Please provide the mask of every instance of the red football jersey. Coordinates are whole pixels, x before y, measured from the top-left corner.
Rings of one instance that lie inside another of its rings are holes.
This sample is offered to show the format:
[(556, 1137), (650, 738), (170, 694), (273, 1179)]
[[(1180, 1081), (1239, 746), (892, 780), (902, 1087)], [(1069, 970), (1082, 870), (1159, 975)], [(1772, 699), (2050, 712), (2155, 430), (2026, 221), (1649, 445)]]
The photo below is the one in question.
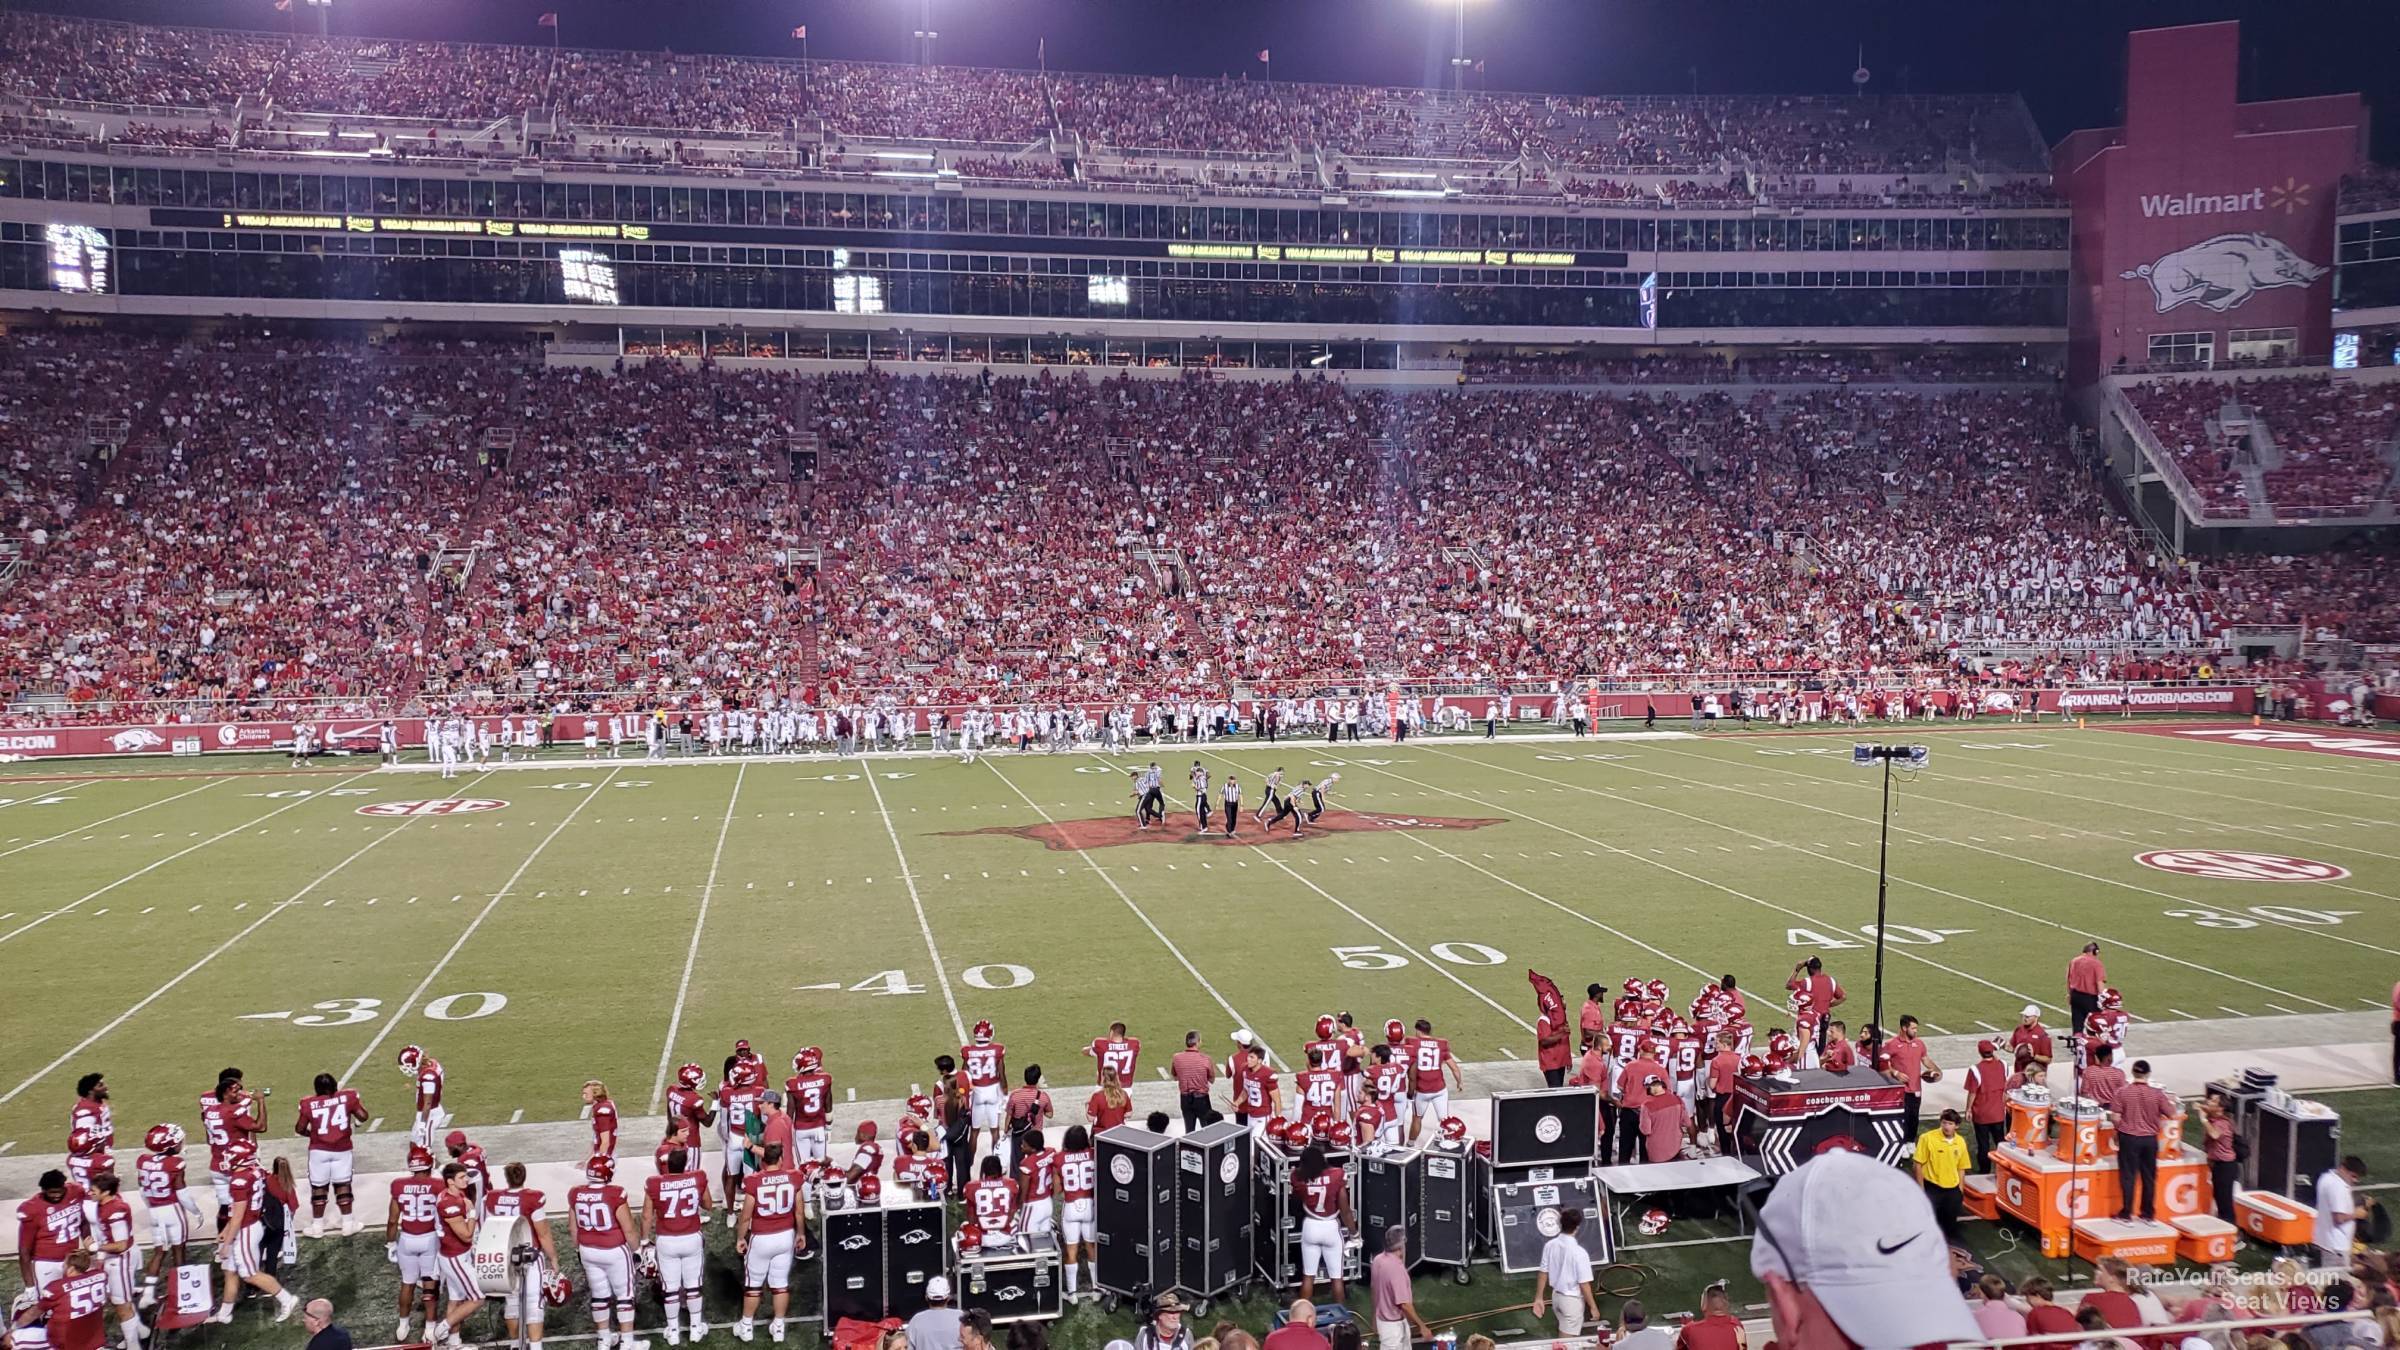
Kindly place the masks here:
[(1360, 1104), (1355, 1114), (1354, 1131), (1361, 1142), (1372, 1140), (1386, 1122), (1394, 1118), (1395, 1108), (1378, 1101), (1367, 1101)]
[(1413, 1084), (1416, 1092), (1423, 1094), (1435, 1094), (1445, 1090), (1444, 1062), (1451, 1056), (1447, 1040), (1439, 1037), (1416, 1037), (1408, 1042), (1412, 1052)]
[(1620, 1019), (1609, 1029), (1608, 1038), (1611, 1058), (1621, 1064), (1634, 1058), (1646, 1036), (1646, 1024), (1629, 1019)]
[(645, 1181), (645, 1197), (655, 1233), (665, 1235), (686, 1235), (702, 1231), (711, 1197), (706, 1174), (698, 1171), (663, 1176), (654, 1175)]
[(671, 1132), (680, 1135), (687, 1147), (698, 1148), (701, 1140), (701, 1121), (704, 1109), (703, 1099), (697, 1091), (678, 1086), (669, 1090), (666, 1102), (666, 1110)]
[(1338, 1071), (1331, 1069), (1309, 1069), (1295, 1075), (1294, 1095), (1295, 1099), (1294, 1116), (1304, 1119), (1318, 1111), (1339, 1115), (1343, 1080)]
[(417, 1111), (421, 1114), (441, 1105), (444, 1077), (442, 1066), (430, 1056), (425, 1056), (421, 1060), (414, 1079), (417, 1093)]
[(90, 1129), (103, 1149), (113, 1148), (115, 1141), (113, 1126), (113, 1113), (108, 1103), (79, 1097), (71, 1112), (70, 1133), (77, 1129)]
[(432, 1177), (411, 1175), (394, 1179), (391, 1184), (392, 1208), (398, 1215), (398, 1231), (414, 1235), (432, 1234), (437, 1226), (438, 1203), (443, 1190), (441, 1183)]
[(1275, 1078), (1274, 1071), (1261, 1060), (1244, 1065), (1237, 1074), (1236, 1081), (1241, 1112), (1247, 1116), (1263, 1115), (1268, 1109)]
[(228, 1186), (231, 1203), (244, 1211), (243, 1228), (263, 1224), (263, 1202), (266, 1197), (268, 1185), (268, 1173), (254, 1161), (228, 1177)]
[(960, 1062), (968, 1082), (971, 1086), (981, 1088), (1001, 1085), (1003, 1079), (1005, 1047), (997, 1041), (986, 1045), (961, 1047)]
[(591, 1118), (594, 1134), (594, 1152), (606, 1152), (613, 1155), (615, 1139), (619, 1131), (618, 1114), (612, 1100), (604, 1099), (593, 1104)]
[(545, 1194), (537, 1189), (525, 1188), (521, 1189), (501, 1189), (492, 1191), (485, 1197), (484, 1210), (487, 1217), (499, 1219), (523, 1218), (538, 1222), (545, 1214)]
[(310, 1149), (328, 1152), (347, 1152), (353, 1149), (353, 1130), (367, 1119), (359, 1094), (355, 1090), (343, 1089), (335, 1094), (305, 1097), (300, 1104), (294, 1131), (308, 1138)]
[(1295, 1173), (1292, 1187), (1306, 1215), (1318, 1218), (1338, 1218), (1343, 1212), (1347, 1196), (1345, 1171), (1339, 1167), (1330, 1167), (1312, 1179), (1305, 1179)]
[(21, 1242), (28, 1243), (30, 1258), (41, 1261), (60, 1261), (84, 1239), (87, 1229), (83, 1204), (87, 1196), (82, 1188), (70, 1183), (60, 1201), (54, 1206), (37, 1193), (21, 1203), (18, 1208)]
[(1355, 1075), (1361, 1072), (1366, 1049), (1364, 1033), (1356, 1028), (1342, 1030), (1337, 1037), (1337, 1043), (1340, 1047), (1340, 1067), (1346, 1075)]
[(1044, 1149), (1027, 1153), (1018, 1161), (1017, 1174), (1022, 1198), (1028, 1203), (1049, 1198), (1056, 1189), (1060, 1150)]
[(786, 1104), (795, 1128), (805, 1130), (826, 1128), (829, 1120), (831, 1083), (829, 1075), (818, 1072), (791, 1076), (785, 1082)]
[(1065, 1199), (1069, 1202), (1091, 1198), (1095, 1194), (1097, 1169), (1094, 1150), (1063, 1151), (1059, 1154), (1058, 1170), (1059, 1182)]
[(757, 1233), (777, 1233), (793, 1231), (796, 1220), (799, 1198), (795, 1172), (779, 1168), (747, 1176), (742, 1183), (744, 1196), (751, 1204), (751, 1231)]
[(1305, 1067), (1313, 1059), (1329, 1068), (1338, 1070), (1342, 1056), (1342, 1042), (1338, 1037), (1334, 1039), (1308, 1042), (1303, 1046), (1297, 1062)]
[(1689, 1081), (1696, 1078), (1700, 1064), (1701, 1038), (1695, 1034), (1677, 1034), (1669, 1038), (1669, 1064), (1677, 1081)]
[(573, 1220), (577, 1246), (599, 1249), (621, 1248), (627, 1246), (627, 1236), (617, 1217), (624, 1202), (623, 1189), (613, 1184), (587, 1184), (571, 1188), (567, 1197)]
[(94, 1242), (99, 1245), (130, 1244), (134, 1237), (131, 1206), (120, 1196), (101, 1198), (96, 1208)]
[(748, 1122), (758, 1111), (763, 1088), (737, 1088), (727, 1085), (720, 1087), (717, 1094), (721, 1126), (732, 1139), (746, 1136)]
[(223, 1149), (237, 1137), (247, 1137), (263, 1130), (263, 1121), (228, 1103), (220, 1102), (212, 1095), (200, 1098), (200, 1112), (203, 1135), (209, 1147), (209, 1170), (221, 1175), (224, 1171)]
[(1092, 1042), (1091, 1050), (1095, 1060), (1095, 1083), (1099, 1082), (1101, 1073), (1111, 1071), (1117, 1073), (1119, 1085), (1130, 1085), (1134, 1080), (1140, 1047), (1140, 1040), (1134, 1037), (1118, 1038), (1103, 1037)]
[(179, 1154), (145, 1153), (138, 1158), (136, 1168), (139, 1190), (151, 1207), (172, 1207), (178, 1203), (177, 1196), (185, 1184), (184, 1162)]
[[(460, 1256), (472, 1249), (474, 1241), (475, 1213), (470, 1197), (445, 1191), (437, 1200), (437, 1230), (439, 1237), (439, 1255), (446, 1257)], [(468, 1229), (467, 1235), (461, 1238), (456, 1231), (453, 1221), (464, 1221)]]
[(2122, 1009), (2110, 1010), (2101, 1008), (2087, 1015), (2084, 1031), (2085, 1039), (2092, 1044), (2115, 1046), (2122, 1045), (2130, 1015)]
[(100, 1350), (106, 1339), (105, 1315), (109, 1307), (106, 1271), (96, 1266), (80, 1275), (67, 1274), (51, 1283), (41, 1297), (47, 1318), (47, 1337), (52, 1350)]
[(1013, 1229), (1016, 1204), (1014, 1190), (1006, 1180), (995, 1178), (980, 1178), (965, 1185), (962, 1196), (964, 1208), (968, 1215), (987, 1232), (1007, 1233)]
[(1406, 1064), (1396, 1058), (1388, 1063), (1378, 1063), (1373, 1070), (1373, 1082), (1378, 1099), (1388, 1104), (1406, 1097), (1410, 1070)]

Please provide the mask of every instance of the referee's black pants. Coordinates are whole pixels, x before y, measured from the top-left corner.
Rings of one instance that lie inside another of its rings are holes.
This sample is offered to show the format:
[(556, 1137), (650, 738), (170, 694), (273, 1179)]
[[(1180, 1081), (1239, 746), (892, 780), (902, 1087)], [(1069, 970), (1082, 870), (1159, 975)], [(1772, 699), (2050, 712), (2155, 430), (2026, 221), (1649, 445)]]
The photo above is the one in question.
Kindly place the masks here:
[(1932, 1206), (1937, 1223), (1945, 1238), (1954, 1242), (1958, 1239), (1960, 1219), (1963, 1207), (1962, 1187), (1946, 1187), (1927, 1182), (1923, 1187)]
[(1143, 822), (1163, 822), (1166, 812), (1162, 789), (1153, 787), (1145, 792), (1140, 805), (1140, 817)]
[(1203, 831), (1208, 830), (1210, 821), (1209, 799), (1205, 790), (1195, 793), (1195, 811), (1198, 822), (1198, 828)]

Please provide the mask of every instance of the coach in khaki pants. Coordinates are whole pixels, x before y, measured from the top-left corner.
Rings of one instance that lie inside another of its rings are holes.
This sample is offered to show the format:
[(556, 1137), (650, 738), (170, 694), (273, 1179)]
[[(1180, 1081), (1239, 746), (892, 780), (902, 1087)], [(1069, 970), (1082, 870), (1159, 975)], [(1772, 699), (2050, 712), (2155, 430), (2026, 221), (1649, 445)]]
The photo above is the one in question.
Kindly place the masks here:
[(1383, 1251), (1375, 1257), (1370, 1266), (1372, 1308), (1378, 1350), (1408, 1350), (1412, 1328), (1418, 1339), (1431, 1340), (1434, 1334), (1414, 1307), (1411, 1275), (1405, 1258), (1406, 1226), (1397, 1224), (1386, 1229)]
[(1562, 1207), (1558, 1212), (1560, 1232), (1549, 1240), (1543, 1251), (1531, 1311), (1537, 1320), (1543, 1316), (1546, 1300), (1555, 1301), (1557, 1330), (1561, 1338), (1572, 1339), (1581, 1336), (1586, 1321), (1598, 1321), (1598, 1310), (1592, 1290), (1594, 1271), (1590, 1256), (1575, 1238), (1585, 1216), (1581, 1209)]

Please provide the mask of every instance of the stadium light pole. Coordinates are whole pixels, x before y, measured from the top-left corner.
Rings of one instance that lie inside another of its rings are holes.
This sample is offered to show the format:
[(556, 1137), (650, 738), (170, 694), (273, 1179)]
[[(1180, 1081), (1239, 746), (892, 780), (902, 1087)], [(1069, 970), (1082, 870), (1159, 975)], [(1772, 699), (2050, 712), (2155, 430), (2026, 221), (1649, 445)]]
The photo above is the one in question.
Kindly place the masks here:
[(934, 65), (934, 43), (939, 33), (934, 29), (932, 17), (933, 7), (932, 0), (921, 0), (920, 13), (920, 27), (911, 34), (920, 46), (920, 64), (927, 67)]
[(320, 38), (328, 35), (329, 12), (332, 6), (332, 0), (306, 0), (306, 4), (315, 14)]
[(1853, 745), (1853, 764), (1859, 766), (1880, 762), (1882, 767), (1882, 791), (1877, 881), (1875, 940), (1871, 1022), (1879, 1046), (1885, 1035), (1883, 998), (1888, 896), (1888, 852), (1892, 765), (1895, 760), (1920, 768), (1927, 762), (1928, 752), (1925, 746), (1860, 744)]

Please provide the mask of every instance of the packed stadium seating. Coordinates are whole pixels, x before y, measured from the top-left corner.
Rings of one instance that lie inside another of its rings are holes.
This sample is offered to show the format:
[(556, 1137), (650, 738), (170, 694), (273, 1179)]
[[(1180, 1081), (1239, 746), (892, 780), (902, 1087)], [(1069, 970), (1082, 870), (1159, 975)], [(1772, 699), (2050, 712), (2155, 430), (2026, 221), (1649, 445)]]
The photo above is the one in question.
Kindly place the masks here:
[[(1537, 161), (1589, 186), (1613, 173), (1669, 174), (1680, 181), (1676, 200), (1749, 199), (1750, 188), (1727, 174), (1744, 170), (1792, 174), (1929, 174), (1958, 188), (1961, 167), (1998, 175), (2043, 173), (2046, 155), (2033, 125), (2013, 98), (1577, 97), (1218, 79), (896, 66), (672, 53), (407, 41), (138, 26), (16, 13), (0, 16), (0, 38), (13, 54), (0, 73), (0, 92), (43, 103), (77, 102), (225, 111), (244, 101), (284, 113), (343, 114), (445, 124), (428, 154), (483, 154), (464, 128), (545, 109), (573, 128), (648, 127), (773, 134), (815, 120), (838, 138), (897, 138), (1022, 147), (1050, 136), (1121, 149), (1287, 154), (1297, 147), (1453, 161)], [(125, 139), (148, 145), (214, 144), (201, 132), (165, 129), (151, 116)], [(555, 142), (567, 158), (617, 159), (571, 134)]]
[(2364, 514), (2389, 497), (2397, 466), (2394, 435), (2400, 434), (2400, 397), (2390, 385), (2336, 382), (2321, 374), (2236, 380), (2144, 381), (2126, 391), (2157, 437), (2202, 497), (2210, 515), (2246, 516), (2252, 513), (2252, 493), (2244, 470), (2257, 470), (2267, 510), (2277, 519), (2334, 518)]
[[(284, 700), (824, 684), (828, 689), (1011, 690), (1042, 697), (1305, 684), (1347, 671), (1452, 679), (1948, 666), (1959, 654), (2022, 643), (2087, 654), (2158, 643), (2205, 647), (2219, 612), (2112, 517), (2089, 470), (2071, 458), (2055, 395), (2046, 388), (1731, 390), (1698, 395), (1522, 390), (1394, 396), (1331, 383), (801, 376), (654, 361), (619, 373), (536, 362), (517, 347), (240, 341), (196, 345), (36, 333), (0, 341), (0, 370), (40, 371), (7, 392), (9, 533), (27, 548), (0, 631), (0, 698)], [(812, 482), (784, 454), (798, 438), (822, 445)], [(94, 452), (91, 426), (114, 418), (121, 450)], [(2357, 596), (2311, 612), (2366, 610)]]

